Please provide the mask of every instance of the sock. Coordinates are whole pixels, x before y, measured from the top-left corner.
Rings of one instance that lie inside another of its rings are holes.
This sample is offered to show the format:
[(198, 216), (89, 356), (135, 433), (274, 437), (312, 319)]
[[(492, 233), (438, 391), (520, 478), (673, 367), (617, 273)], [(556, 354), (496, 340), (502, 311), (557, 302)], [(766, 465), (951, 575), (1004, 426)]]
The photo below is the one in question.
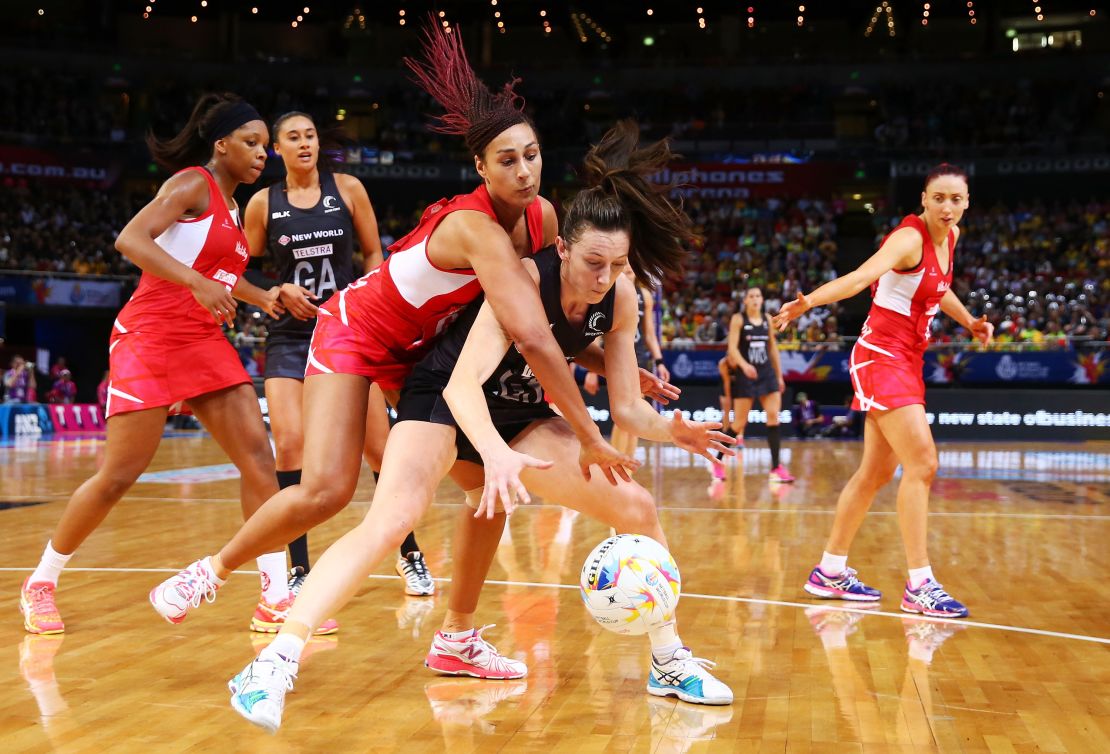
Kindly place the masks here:
[(305, 645), (305, 641), (296, 636), (289, 633), (279, 633), (275, 639), (264, 649), (259, 654), (259, 659), (271, 659), (278, 658), (292, 664), (298, 664)]
[(38, 565), (27, 583), (49, 582), (56, 586), (61, 572), (74, 553), (64, 555), (55, 551), (52, 545), (52, 541), (48, 541)]
[(439, 633), (445, 638), (450, 641), (460, 642), (465, 640), (474, 634), (474, 629), (467, 629), (467, 630), (455, 632), (446, 632), (440, 631)]
[(909, 586), (911, 590), (916, 590), (927, 580), (935, 580), (931, 566), (926, 566), (919, 568), (909, 569)]
[(262, 597), (269, 605), (274, 605), (289, 597), (286, 567), (286, 560), (284, 550), (259, 556), (256, 561), (260, 574), (262, 589)]
[(207, 571), (210, 578), (217, 586), (223, 586), (227, 581), (218, 577), (211, 562), (211, 556), (208, 556), (200, 561), (201, 566)]
[(682, 648), (682, 643), (678, 636), (675, 621), (671, 620), (648, 632), (648, 636), (651, 643), (652, 654), (656, 661), (662, 663), (670, 660), (678, 649)]
[(308, 549), (308, 541), (307, 534), (304, 534), (288, 544), (291, 567), (300, 567), (306, 575), (310, 571)]
[(771, 464), (773, 470), (780, 465), (780, 455), (781, 437), (779, 425), (767, 426), (767, 435), (771, 456)]
[[(723, 431), (724, 434), (735, 439), (736, 435), (731, 426), (727, 426)], [(717, 453), (715, 454), (718, 461), (722, 461), (725, 454), (721, 451), (717, 451)]]
[(830, 577), (840, 576), (846, 568), (847, 556), (834, 555), (826, 551), (823, 554), (819, 567), (823, 574)]
[(380, 477), (380, 473), (377, 471), (372, 471), (372, 475), (375, 482), (376, 483), (377, 483)]
[(420, 549), (415, 538), (414, 532), (410, 531), (400, 547), (400, 551), (401, 557), (405, 557), (411, 553), (418, 552)]

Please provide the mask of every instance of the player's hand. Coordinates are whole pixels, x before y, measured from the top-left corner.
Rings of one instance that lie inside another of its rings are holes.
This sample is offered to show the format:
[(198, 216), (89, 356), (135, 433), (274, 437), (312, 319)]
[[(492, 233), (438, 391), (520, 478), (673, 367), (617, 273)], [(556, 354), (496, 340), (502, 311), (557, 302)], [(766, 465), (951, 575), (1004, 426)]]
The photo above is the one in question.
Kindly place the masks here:
[(579, 462), (584, 479), (591, 480), (591, 465), (597, 465), (612, 485), (617, 485), (617, 477), (631, 483), (631, 475), (641, 464), (632, 458), (619, 452), (598, 434), (593, 442), (581, 444)]
[(593, 372), (587, 372), (583, 380), (583, 388), (587, 394), (593, 396), (597, 395), (599, 388), (599, 377), (597, 373)]
[(278, 319), (286, 310), (280, 300), (280, 286), (274, 286), (266, 290), (263, 300), (259, 305), (262, 310), (273, 319)]
[(993, 337), (994, 325), (987, 320), (986, 314), (971, 322), (969, 329), (973, 337), (981, 342), (983, 346), (989, 345)]
[(751, 364), (745, 361), (740, 367), (741, 370), (746, 377), (750, 380), (756, 379), (758, 375), (756, 368)]
[(317, 316), (318, 308), (310, 302), (319, 298), (309, 290), (301, 286), (290, 283), (286, 283), (280, 286), (281, 298), (281, 303), (292, 316), (299, 320), (307, 320)]
[(530, 496), (519, 478), (521, 473), (528, 468), (547, 469), (553, 465), (551, 461), (542, 460), (513, 450), (504, 444), (495, 451), (483, 454), (482, 458), (485, 471), (485, 480), (482, 497), (478, 508), (473, 517), (492, 519), (497, 511), (497, 503), (499, 499), (506, 515), (510, 515), (518, 505), (531, 503)]
[(655, 374), (664, 382), (668, 383), (671, 378), (670, 373), (665, 364), (661, 363), (655, 365)]
[(234, 321), (237, 305), (231, 294), (223, 283), (198, 275), (190, 287), (190, 291), (199, 304), (213, 315), (216, 322), (232, 325)]
[(723, 425), (719, 422), (696, 422), (685, 419), (680, 410), (674, 410), (671, 425), (671, 437), (674, 445), (691, 453), (702, 456), (714, 463), (720, 462), (711, 455), (711, 451), (722, 452), (726, 455), (735, 456), (736, 452), (734, 448), (737, 439), (718, 431)]
[(785, 382), (781, 375), (777, 378), (778, 384), (778, 388), (780, 393), (785, 393)]
[(664, 405), (680, 397), (681, 389), (669, 383), (669, 374), (664, 366), (660, 365), (660, 369), (667, 374), (657, 376), (644, 369), (639, 369), (639, 377), (640, 389), (643, 396)]
[(783, 304), (778, 313), (772, 317), (771, 321), (774, 328), (781, 332), (785, 330), (790, 321), (799, 317), (812, 307), (808, 299), (803, 293), (799, 292), (795, 300)]

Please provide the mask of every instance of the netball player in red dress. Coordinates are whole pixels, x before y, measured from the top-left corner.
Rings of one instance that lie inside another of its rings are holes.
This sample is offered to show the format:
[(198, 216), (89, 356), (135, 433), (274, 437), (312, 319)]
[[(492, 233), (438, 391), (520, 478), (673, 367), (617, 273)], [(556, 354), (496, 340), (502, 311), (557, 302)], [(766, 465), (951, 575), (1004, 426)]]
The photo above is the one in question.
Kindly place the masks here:
[(897, 495), (898, 516), (909, 569), (901, 604), (902, 610), (937, 617), (966, 617), (969, 610), (947, 593), (934, 577), (927, 552), (927, 512), (930, 488), (937, 470), (937, 456), (924, 407), (923, 354), (928, 342), (932, 320), (939, 310), (950, 316), (984, 344), (990, 342), (994, 327), (983, 317), (975, 320), (950, 289), (959, 222), (968, 205), (968, 186), (965, 172), (945, 163), (928, 175), (921, 198), (924, 212), (909, 216), (885, 239), (877, 252), (856, 270), (786, 304), (772, 320), (779, 331), (810, 308), (849, 298), (870, 285), (874, 302), (850, 357), (850, 373), (854, 391), (853, 409), (866, 411), (863, 459), (840, 495), (832, 530), (821, 562), (813, 569), (804, 589), (817, 597), (868, 602), (880, 599), (881, 592), (862, 583), (847, 565), (847, 555), (855, 535), (878, 490), (892, 479), (897, 466), (903, 467)]
[[(280, 313), (277, 286), (264, 292), (242, 278), (249, 256), (232, 193), (240, 183), (255, 183), (266, 162), (267, 127), (253, 107), (232, 95), (207, 95), (199, 101), (182, 132), (170, 140), (147, 139), (155, 161), (176, 173), (163, 184), (155, 198), (128, 223), (117, 238), (116, 248), (144, 271), (138, 287), (116, 319), (109, 346), (110, 379), (107, 391), (107, 434), (101, 468), (72, 495), (34, 573), (24, 581), (20, 603), (28, 632), (53, 635), (65, 630), (54, 599), (59, 573), (82, 542), (94, 531), (151, 461), (162, 437), (170, 407), (185, 401), (241, 473), (242, 510), (245, 518), (277, 491), (273, 457), (251, 380), (219, 325), (233, 321), (237, 298), (259, 306), (272, 315)], [(284, 579), (284, 562), (275, 576)]]
[[(198, 600), (177, 598), (198, 589), (212, 594), (232, 571), (258, 555), (287, 542), (342, 510), (352, 498), (358, 476), (369, 384), (378, 383), (393, 403), (406, 377), (455, 317), (483, 291), (549, 394), (569, 422), (582, 445), (581, 468), (588, 477), (590, 465), (597, 464), (613, 483), (638, 465), (606, 443), (590, 417), (550, 329), (536, 287), (519, 261), (554, 241), (558, 225), (552, 205), (538, 196), (542, 160), (538, 138), (510, 84), (493, 95), (471, 70), (457, 32), (446, 33), (436, 25), (428, 32), (423, 62), (405, 59), (419, 81), (448, 110), (437, 127), (441, 132), (464, 135), (483, 183), (473, 192), (429, 206), (416, 229), (397, 242), (383, 265), (344, 289), (321, 307), (309, 352), (304, 395), (305, 433), (302, 484), (286, 488), (262, 507), (216, 555), (203, 558), (151, 591), (151, 602), (161, 615), (177, 623)], [(396, 457), (407, 459), (403, 474), (393, 474), (387, 485), (388, 459), (375, 492), (375, 510), (387, 510), (374, 539), (397, 548), (420, 515), (409, 491), (424, 488), (439, 464), (424, 451), (432, 442), (425, 423), (410, 422), (392, 428), (388, 444)], [(205, 573), (203, 582), (192, 579), (193, 571)]]

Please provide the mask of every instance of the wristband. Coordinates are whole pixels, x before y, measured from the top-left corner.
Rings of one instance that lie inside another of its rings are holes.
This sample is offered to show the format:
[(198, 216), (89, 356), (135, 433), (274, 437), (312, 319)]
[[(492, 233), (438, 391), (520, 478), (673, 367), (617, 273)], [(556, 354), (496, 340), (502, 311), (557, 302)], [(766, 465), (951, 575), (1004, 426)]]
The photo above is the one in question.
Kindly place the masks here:
[(655, 358), (654, 361), (654, 365), (657, 366), (661, 366), (665, 364), (665, 362), (663, 358)]

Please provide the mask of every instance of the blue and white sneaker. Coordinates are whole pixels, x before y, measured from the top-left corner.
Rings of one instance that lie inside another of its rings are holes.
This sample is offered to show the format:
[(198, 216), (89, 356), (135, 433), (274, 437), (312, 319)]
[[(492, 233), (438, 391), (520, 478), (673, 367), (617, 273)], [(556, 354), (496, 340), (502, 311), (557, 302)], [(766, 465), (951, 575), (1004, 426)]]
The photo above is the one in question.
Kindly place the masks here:
[(950, 596), (938, 582), (928, 578), (917, 590), (911, 590), (908, 583), (905, 588), (900, 608), (905, 612), (922, 614), (930, 617), (947, 618), (960, 618), (969, 616), (968, 608)]
[(660, 663), (653, 654), (647, 689), (648, 693), (660, 697), (673, 696), (690, 703), (712, 705), (725, 705), (733, 703), (733, 694), (730, 688), (707, 671), (717, 663), (705, 659), (693, 657), (689, 648), (683, 647), (676, 651), (667, 662)]
[(231, 693), (230, 703), (233, 709), (250, 722), (274, 734), (280, 727), (286, 691), (292, 691), (298, 665), (280, 659), (260, 656), (249, 664), (244, 670), (229, 681), (228, 686)]
[(823, 573), (819, 567), (814, 567), (804, 587), (805, 591), (815, 596), (827, 599), (840, 599), (852, 601), (878, 601), (881, 597), (881, 592), (863, 583), (858, 579), (856, 570), (848, 567), (839, 575), (830, 577)]

